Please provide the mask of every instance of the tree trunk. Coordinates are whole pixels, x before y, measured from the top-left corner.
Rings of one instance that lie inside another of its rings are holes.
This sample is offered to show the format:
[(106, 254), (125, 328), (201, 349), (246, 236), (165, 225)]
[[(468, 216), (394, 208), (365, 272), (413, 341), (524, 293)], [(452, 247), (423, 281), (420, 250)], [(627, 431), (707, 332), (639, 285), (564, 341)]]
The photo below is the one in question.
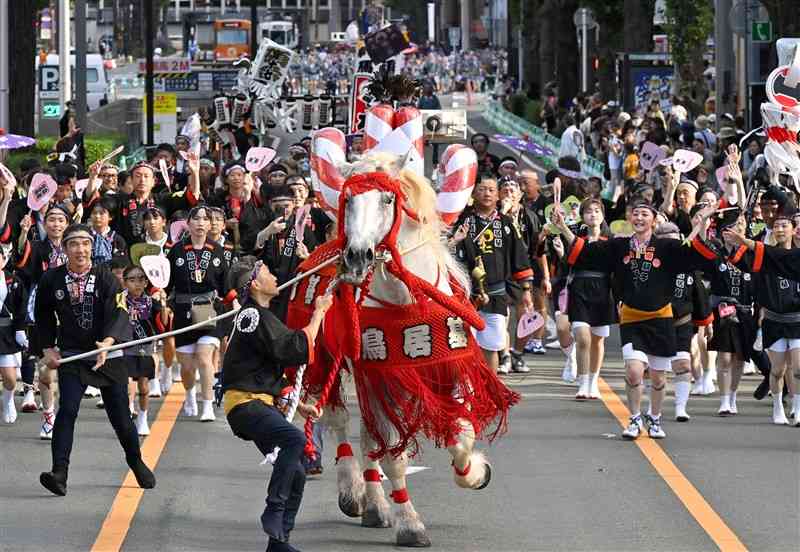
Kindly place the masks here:
[(654, 0), (624, 0), (624, 9), (625, 13), (624, 24), (624, 50), (629, 53), (636, 52), (652, 52), (652, 44)]
[(554, 40), (556, 23), (555, 19), (557, 12), (557, 8), (552, 0), (545, 0), (538, 11), (536, 19), (538, 23), (539, 31), (539, 80), (543, 93), (549, 84), (555, 80), (556, 68)]
[(613, 34), (616, 30), (607, 25), (601, 24), (600, 27), (598, 49), (598, 69), (595, 75), (599, 85), (599, 93), (604, 100), (609, 100), (616, 97), (615, 67), (616, 63), (616, 51)]
[(563, 107), (568, 106), (579, 90), (579, 51), (575, 26), (573, 22), (573, 15), (579, 6), (578, 0), (563, 0), (559, 3), (556, 15), (556, 20), (553, 25), (557, 33), (555, 59), (557, 76), (559, 104)]
[(34, 137), (35, 86), (36, 30), (35, 26), (36, 16), (35, 0), (15, 0), (9, 3), (9, 20), (14, 23), (9, 25), (10, 63), (10, 90), (9, 107), (10, 123), (9, 132)]

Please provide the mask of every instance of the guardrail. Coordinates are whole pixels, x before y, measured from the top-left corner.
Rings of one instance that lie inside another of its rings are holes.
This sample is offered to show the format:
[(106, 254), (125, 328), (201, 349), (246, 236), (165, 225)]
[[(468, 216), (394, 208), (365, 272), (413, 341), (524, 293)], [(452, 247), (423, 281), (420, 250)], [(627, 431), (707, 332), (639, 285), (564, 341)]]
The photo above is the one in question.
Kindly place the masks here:
[[(554, 153), (550, 156), (532, 155), (547, 171), (557, 166), (557, 160), (561, 142), (559, 138), (548, 133), (543, 129), (508, 111), (497, 100), (491, 100), (487, 110), (484, 115), (486, 120), (501, 134), (515, 135), (549, 149)], [(581, 162), (582, 172), (587, 175), (600, 178), (602, 183), (607, 183), (604, 174), (604, 163), (592, 157), (587, 156)]]

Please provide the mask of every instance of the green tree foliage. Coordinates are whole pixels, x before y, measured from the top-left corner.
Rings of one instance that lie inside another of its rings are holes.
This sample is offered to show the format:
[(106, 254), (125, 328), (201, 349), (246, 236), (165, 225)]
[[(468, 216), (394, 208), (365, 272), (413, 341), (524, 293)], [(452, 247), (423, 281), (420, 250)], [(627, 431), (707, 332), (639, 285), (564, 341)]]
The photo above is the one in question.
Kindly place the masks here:
[(667, 22), (664, 27), (668, 37), (672, 59), (676, 70), (676, 91), (695, 105), (693, 111), (697, 112), (705, 98), (707, 91), (703, 77), (703, 55), (706, 49), (706, 43), (714, 28), (714, 10), (710, 0), (666, 0), (666, 16)]

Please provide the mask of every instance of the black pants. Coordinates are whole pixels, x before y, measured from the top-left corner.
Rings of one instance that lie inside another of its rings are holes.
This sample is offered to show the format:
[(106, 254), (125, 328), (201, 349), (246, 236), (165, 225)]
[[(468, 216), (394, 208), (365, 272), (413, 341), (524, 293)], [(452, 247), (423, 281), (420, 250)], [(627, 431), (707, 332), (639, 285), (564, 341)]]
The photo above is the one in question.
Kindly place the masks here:
[(226, 417), (235, 436), (248, 441), (253, 441), (261, 453), (265, 455), (271, 453), (276, 446), (281, 447), (268, 484), (267, 506), (285, 510), (284, 519), (284, 532), (288, 535), (294, 526), (296, 516), (302, 500), (305, 483), (305, 470), (301, 461), (306, 440), (303, 432), (292, 424), (276, 409), (256, 400), (235, 407)]
[[(82, 384), (78, 374), (64, 373), (59, 372), (59, 407), (55, 420), (53, 432), (52, 449), (53, 467), (68, 467), (72, 449), (75, 424), (86, 385)], [(130, 417), (127, 389), (125, 384), (111, 384), (100, 388), (106, 411), (109, 420), (116, 433), (117, 437), (125, 452), (127, 462), (141, 456), (138, 434)]]

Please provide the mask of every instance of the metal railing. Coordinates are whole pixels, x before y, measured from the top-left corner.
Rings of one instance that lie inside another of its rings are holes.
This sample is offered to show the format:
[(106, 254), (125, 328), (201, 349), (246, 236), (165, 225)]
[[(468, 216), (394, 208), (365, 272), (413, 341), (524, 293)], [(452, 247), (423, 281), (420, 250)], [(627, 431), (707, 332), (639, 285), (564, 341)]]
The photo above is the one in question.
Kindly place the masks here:
[[(546, 156), (531, 154), (547, 171), (557, 166), (558, 153), (561, 143), (561, 139), (548, 133), (542, 128), (537, 126), (505, 109), (499, 101), (491, 100), (483, 117), (501, 134), (515, 135), (552, 151), (552, 155)], [(586, 175), (600, 178), (602, 183), (607, 183), (604, 174), (604, 164), (600, 161), (587, 155), (581, 162), (582, 172)]]

